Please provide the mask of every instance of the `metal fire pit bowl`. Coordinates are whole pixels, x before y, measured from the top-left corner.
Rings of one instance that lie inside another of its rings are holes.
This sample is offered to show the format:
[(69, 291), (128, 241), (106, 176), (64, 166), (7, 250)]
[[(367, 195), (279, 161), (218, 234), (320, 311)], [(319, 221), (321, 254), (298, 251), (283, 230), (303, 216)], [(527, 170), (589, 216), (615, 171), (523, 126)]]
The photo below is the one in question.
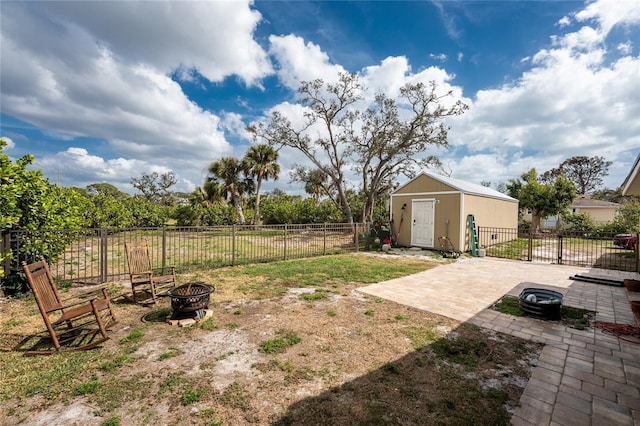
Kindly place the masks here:
[(520, 293), (519, 300), (520, 307), (526, 314), (536, 318), (556, 320), (560, 319), (563, 299), (563, 294), (555, 291), (545, 289), (533, 288), (526, 288)]
[(171, 304), (174, 314), (192, 312), (207, 309), (211, 293), (215, 292), (215, 287), (202, 282), (190, 282), (173, 288), (167, 292), (171, 299)]

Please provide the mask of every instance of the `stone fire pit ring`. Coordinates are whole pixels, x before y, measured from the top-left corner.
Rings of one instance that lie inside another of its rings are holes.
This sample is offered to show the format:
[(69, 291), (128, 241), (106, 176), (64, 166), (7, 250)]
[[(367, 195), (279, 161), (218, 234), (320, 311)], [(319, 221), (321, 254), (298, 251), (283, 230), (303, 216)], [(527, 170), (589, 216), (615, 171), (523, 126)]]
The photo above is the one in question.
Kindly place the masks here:
[(528, 315), (538, 319), (559, 320), (561, 316), (561, 312), (563, 300), (563, 294), (556, 291), (538, 288), (526, 288), (520, 293), (519, 300), (520, 308)]

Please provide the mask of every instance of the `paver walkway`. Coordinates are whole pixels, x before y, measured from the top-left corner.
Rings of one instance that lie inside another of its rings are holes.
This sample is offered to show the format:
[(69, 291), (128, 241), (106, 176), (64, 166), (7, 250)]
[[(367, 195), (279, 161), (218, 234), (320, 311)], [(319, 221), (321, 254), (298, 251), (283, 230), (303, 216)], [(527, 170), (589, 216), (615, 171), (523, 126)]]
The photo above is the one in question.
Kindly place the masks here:
[(640, 274), (568, 266), (543, 264), (487, 258), (462, 258), (455, 262), (410, 276), (362, 287), (358, 291), (501, 332), (545, 343), (541, 355), (512, 418), (513, 425), (640, 425), (640, 346), (605, 333), (598, 329), (578, 330), (557, 323), (502, 314), (488, 308), (505, 294), (518, 296), (524, 287), (548, 288), (564, 293), (564, 305), (597, 311), (595, 320), (637, 325), (628, 300), (640, 300), (640, 293), (629, 293), (625, 288), (583, 282), (570, 279), (575, 274), (596, 275), (615, 279), (640, 278)]

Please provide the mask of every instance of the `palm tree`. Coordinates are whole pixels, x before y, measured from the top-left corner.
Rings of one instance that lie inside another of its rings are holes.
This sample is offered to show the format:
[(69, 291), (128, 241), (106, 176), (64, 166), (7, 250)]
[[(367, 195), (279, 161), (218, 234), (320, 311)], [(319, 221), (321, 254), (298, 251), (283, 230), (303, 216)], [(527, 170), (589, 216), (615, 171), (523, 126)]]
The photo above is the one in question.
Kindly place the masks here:
[(277, 162), (278, 156), (278, 152), (271, 146), (264, 144), (258, 144), (250, 147), (245, 155), (243, 161), (245, 173), (249, 176), (256, 178), (256, 195), (253, 224), (257, 226), (259, 218), (260, 194), (262, 181), (272, 179), (277, 180), (280, 172), (280, 167)]
[(229, 195), (232, 203), (236, 208), (240, 225), (245, 223), (245, 219), (242, 207), (242, 193), (253, 191), (253, 181), (245, 176), (243, 165), (234, 157), (224, 157), (219, 160), (211, 163), (208, 169), (210, 176), (207, 177), (204, 187), (210, 198), (215, 198), (216, 195), (224, 194), (224, 198)]

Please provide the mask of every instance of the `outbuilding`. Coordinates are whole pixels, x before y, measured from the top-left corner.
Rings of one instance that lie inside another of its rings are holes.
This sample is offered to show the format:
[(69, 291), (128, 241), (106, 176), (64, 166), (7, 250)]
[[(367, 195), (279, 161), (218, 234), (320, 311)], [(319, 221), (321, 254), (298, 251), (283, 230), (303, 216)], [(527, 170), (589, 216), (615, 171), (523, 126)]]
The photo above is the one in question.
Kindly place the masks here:
[(485, 227), (518, 229), (518, 200), (490, 188), (427, 172), (423, 172), (392, 193), (390, 203), (390, 214), (397, 245), (435, 249), (442, 248), (438, 238), (449, 237), (455, 251), (467, 251), (471, 249), (468, 221), (468, 216), (473, 215), (475, 225)]

